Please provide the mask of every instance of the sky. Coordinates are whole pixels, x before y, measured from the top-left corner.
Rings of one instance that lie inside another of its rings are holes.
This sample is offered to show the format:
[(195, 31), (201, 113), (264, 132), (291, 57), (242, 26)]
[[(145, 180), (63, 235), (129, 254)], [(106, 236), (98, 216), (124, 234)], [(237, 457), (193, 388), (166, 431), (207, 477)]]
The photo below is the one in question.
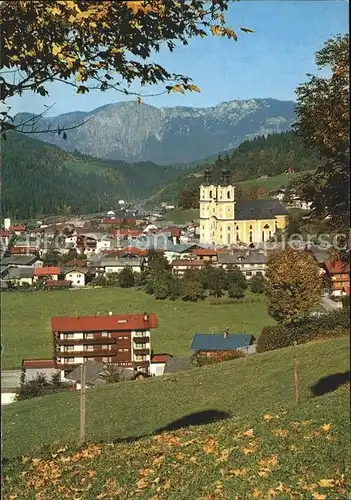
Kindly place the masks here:
[[(306, 73), (317, 73), (314, 55), (332, 35), (348, 33), (348, 0), (243, 0), (239, 2), (232, 1), (226, 16), (227, 22), (238, 34), (239, 42), (211, 36), (204, 39), (192, 39), (187, 47), (180, 46), (172, 53), (165, 51), (156, 55), (154, 60), (165, 67), (168, 71), (180, 73), (191, 77), (194, 84), (201, 88), (201, 93), (192, 92), (185, 95), (174, 93), (143, 99), (145, 103), (159, 107), (168, 106), (182, 106), (205, 107), (214, 106), (224, 101), (239, 99), (264, 98), (273, 98), (281, 100), (295, 100), (294, 91), (299, 84), (307, 80)], [(84, 95), (77, 95), (72, 87), (63, 83), (53, 83), (48, 86), (50, 97), (44, 97), (27, 92), (20, 97), (13, 97), (8, 103), (11, 107), (10, 113), (27, 112), (39, 113), (47, 106), (53, 106), (46, 116), (52, 116), (72, 111), (89, 111), (106, 104), (133, 99), (114, 91), (101, 92), (96, 90)], [(245, 34), (237, 29), (242, 26), (252, 28), (256, 33)], [(150, 92), (163, 90), (155, 86)]]

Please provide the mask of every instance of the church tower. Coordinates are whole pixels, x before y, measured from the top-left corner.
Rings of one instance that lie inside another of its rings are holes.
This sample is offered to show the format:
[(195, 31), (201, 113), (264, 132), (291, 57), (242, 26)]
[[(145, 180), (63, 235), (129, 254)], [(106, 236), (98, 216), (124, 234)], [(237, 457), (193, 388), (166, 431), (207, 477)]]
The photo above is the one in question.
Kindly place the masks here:
[(200, 243), (205, 243), (223, 245), (230, 245), (236, 242), (235, 233), (235, 188), (231, 183), (229, 169), (222, 170), (219, 185), (214, 185), (212, 178), (212, 173), (211, 169), (206, 169), (204, 173), (204, 181), (200, 188)]

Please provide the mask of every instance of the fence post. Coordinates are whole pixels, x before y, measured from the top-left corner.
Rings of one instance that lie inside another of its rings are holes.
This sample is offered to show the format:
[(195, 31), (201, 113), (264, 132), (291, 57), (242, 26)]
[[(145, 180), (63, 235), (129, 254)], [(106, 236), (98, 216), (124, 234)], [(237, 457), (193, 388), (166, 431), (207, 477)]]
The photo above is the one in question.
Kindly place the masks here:
[(295, 399), (295, 403), (298, 404), (299, 398), (299, 387), (298, 372), (297, 353), (296, 347), (297, 343), (298, 342), (294, 341), (294, 379)]
[(81, 382), (80, 405), (80, 442), (81, 446), (84, 443), (85, 439), (86, 416), (86, 367), (85, 358), (81, 366)]

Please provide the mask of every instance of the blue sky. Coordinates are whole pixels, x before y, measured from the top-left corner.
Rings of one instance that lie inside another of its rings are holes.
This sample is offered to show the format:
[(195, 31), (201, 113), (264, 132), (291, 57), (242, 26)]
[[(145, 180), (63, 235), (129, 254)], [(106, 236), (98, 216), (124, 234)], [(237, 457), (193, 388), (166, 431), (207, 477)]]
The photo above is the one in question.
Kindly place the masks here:
[[(201, 93), (189, 93), (182, 95), (177, 93), (144, 99), (144, 102), (156, 106), (187, 106), (202, 107), (213, 106), (223, 101), (265, 97), (269, 97), (284, 100), (295, 100), (294, 91), (298, 84), (306, 80), (306, 73), (315, 73), (314, 54), (328, 38), (336, 34), (348, 32), (348, 0), (243, 0), (231, 3), (227, 16), (227, 22), (239, 35), (238, 42), (210, 36), (204, 39), (194, 39), (185, 47), (181, 46), (171, 54), (167, 52), (159, 53), (155, 60), (171, 72), (181, 73), (191, 77), (194, 83), (201, 88)], [(54, 105), (48, 114), (50, 116), (77, 110), (88, 111), (102, 105), (130, 99), (115, 91), (102, 92), (94, 91), (84, 95), (76, 95), (71, 87), (60, 82), (48, 86), (50, 97), (43, 97), (28, 93), (10, 100), (11, 114), (27, 111), (37, 113), (43, 110), (45, 105)], [(249, 27), (257, 31), (253, 34), (248, 34), (238, 31), (239, 26)]]

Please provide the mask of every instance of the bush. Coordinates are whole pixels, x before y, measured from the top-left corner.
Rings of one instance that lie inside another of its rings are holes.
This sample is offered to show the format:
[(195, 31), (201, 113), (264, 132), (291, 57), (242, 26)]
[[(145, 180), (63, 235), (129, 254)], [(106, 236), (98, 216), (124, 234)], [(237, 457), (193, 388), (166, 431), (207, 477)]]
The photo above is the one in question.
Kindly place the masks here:
[(268, 326), (263, 328), (257, 343), (257, 352), (263, 352), (288, 347), (293, 345), (295, 341), (299, 344), (315, 340), (324, 339), (343, 336), (348, 334), (349, 330), (349, 316), (345, 310), (340, 310), (318, 316), (310, 317), (298, 323), (283, 325)]
[(341, 301), (342, 305), (344, 310), (348, 310), (350, 307), (350, 296), (342, 296)]
[(242, 351), (233, 349), (235, 350), (221, 351), (197, 351), (193, 356), (193, 363), (199, 366), (204, 366), (219, 363), (225, 361), (231, 360), (244, 357), (246, 355)]
[(235, 299), (240, 299), (244, 298), (245, 294), (245, 292), (241, 285), (239, 283), (235, 282), (233, 282), (230, 286), (228, 292), (229, 297)]
[(264, 278), (261, 276), (256, 276), (258, 275), (254, 276), (253, 276), (250, 281), (250, 288), (253, 293), (258, 293), (260, 294), (264, 292)]

